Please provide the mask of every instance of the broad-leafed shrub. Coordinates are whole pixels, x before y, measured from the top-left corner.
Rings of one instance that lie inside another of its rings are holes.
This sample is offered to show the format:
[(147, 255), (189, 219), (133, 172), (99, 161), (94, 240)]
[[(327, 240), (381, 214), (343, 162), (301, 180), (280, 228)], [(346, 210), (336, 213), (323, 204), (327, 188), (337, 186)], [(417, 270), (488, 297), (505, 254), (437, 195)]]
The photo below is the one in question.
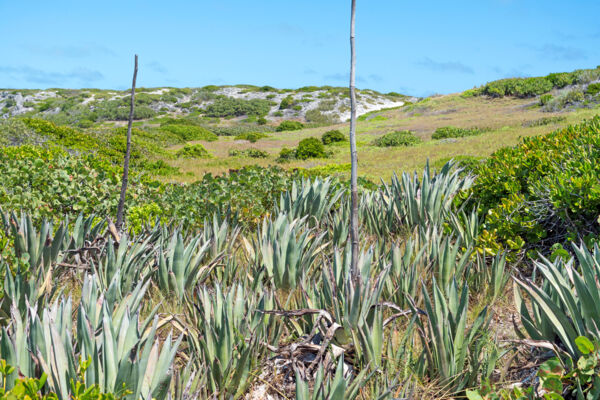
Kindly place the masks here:
[(322, 142), (316, 138), (311, 137), (301, 140), (297, 147), (296, 152), (296, 158), (303, 160), (311, 158), (324, 158), (328, 156), (325, 150), (324, 146)]

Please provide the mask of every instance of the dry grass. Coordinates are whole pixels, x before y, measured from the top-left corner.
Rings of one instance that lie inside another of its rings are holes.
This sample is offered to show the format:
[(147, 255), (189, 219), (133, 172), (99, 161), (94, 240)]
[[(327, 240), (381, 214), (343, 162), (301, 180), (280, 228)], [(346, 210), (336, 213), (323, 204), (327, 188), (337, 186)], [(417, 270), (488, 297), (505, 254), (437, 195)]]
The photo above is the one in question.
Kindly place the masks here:
[[(520, 99), (512, 98), (490, 99), (481, 97), (463, 98), (458, 93), (428, 99), (413, 106), (376, 112), (377, 117), (358, 122), (357, 133), (359, 173), (375, 181), (389, 179), (394, 172), (421, 170), (428, 159), (433, 163), (438, 160), (463, 155), (485, 157), (502, 147), (516, 145), (522, 137), (546, 134), (558, 128), (590, 118), (598, 113), (598, 109), (583, 109), (561, 114), (568, 118), (564, 121), (543, 126), (524, 128), (522, 123), (560, 114), (541, 112), (536, 99)], [(231, 137), (221, 137), (217, 142), (201, 142), (216, 157), (212, 159), (180, 160), (170, 162), (187, 174), (175, 179), (187, 181), (194, 180), (206, 173), (221, 173), (247, 165), (256, 164), (263, 166), (273, 165), (281, 148), (296, 146), (300, 140), (309, 137), (319, 137), (329, 129), (349, 130), (345, 123), (326, 127), (306, 129), (300, 131), (271, 133), (269, 137), (255, 143), (236, 141)], [(381, 148), (369, 145), (374, 138), (395, 130), (411, 130), (425, 142), (414, 147), (390, 148)], [(349, 149), (347, 143), (328, 147), (334, 152), (332, 158), (290, 162), (281, 166), (290, 169), (301, 167), (308, 168), (319, 165), (345, 163), (349, 162)], [(431, 136), (435, 129), (444, 126), (453, 126), (465, 128), (476, 127), (490, 129), (482, 135), (446, 140), (432, 140)], [(245, 148), (254, 147), (269, 152), (270, 157), (266, 159), (236, 158), (227, 156), (231, 148)]]

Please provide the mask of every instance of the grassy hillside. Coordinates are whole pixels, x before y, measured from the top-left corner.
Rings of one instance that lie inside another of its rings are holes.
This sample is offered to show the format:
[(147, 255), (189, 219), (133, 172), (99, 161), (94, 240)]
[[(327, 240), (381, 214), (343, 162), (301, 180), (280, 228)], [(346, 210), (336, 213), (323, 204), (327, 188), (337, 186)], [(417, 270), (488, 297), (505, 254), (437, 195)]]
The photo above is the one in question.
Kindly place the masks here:
[[(432, 97), (398, 107), (362, 114), (358, 126), (360, 179), (359, 202), (360, 243), (359, 278), (350, 280), (348, 157), (347, 125), (274, 117), (260, 102), (244, 103), (228, 100), (189, 113), (180, 110), (136, 120), (124, 229), (119, 233), (112, 222), (119, 193), (125, 132), (121, 121), (99, 118), (86, 127), (58, 122), (77, 115), (61, 108), (53, 113), (35, 110), (0, 120), (0, 397), (22, 399), (207, 399), (390, 400), (396, 398), (498, 400), (596, 398), (600, 387), (600, 162), (600, 130), (594, 72), (560, 75), (568, 84), (555, 85), (551, 79), (494, 83), (459, 94)], [(492, 96), (484, 88), (499, 86), (529, 94)], [(549, 96), (564, 99), (560, 111), (548, 110)], [(253, 115), (234, 116), (241, 108)]]

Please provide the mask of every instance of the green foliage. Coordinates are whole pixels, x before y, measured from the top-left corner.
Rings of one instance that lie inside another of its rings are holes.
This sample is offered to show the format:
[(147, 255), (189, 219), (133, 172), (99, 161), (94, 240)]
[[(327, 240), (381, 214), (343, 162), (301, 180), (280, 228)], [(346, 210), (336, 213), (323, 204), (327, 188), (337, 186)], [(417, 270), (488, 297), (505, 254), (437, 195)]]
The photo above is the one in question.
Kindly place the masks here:
[(291, 95), (283, 98), (280, 103), (279, 108), (281, 110), (290, 108), (294, 105), (295, 101)]
[(473, 128), (467, 129), (463, 128), (459, 128), (451, 126), (447, 126), (445, 127), (441, 127), (436, 129), (432, 136), (432, 139), (455, 138), (462, 137), (479, 135), (483, 133), (484, 131), (478, 128)]
[(195, 144), (191, 145), (186, 145), (182, 148), (176, 152), (176, 157), (181, 158), (212, 158), (212, 156), (204, 146), (200, 144)]
[(286, 131), (290, 131), (299, 130), (303, 129), (304, 125), (301, 122), (297, 121), (282, 121), (279, 125), (276, 130), (277, 132)]
[(331, 130), (326, 132), (322, 135), (321, 140), (324, 145), (327, 145), (338, 142), (342, 142), (347, 141), (346, 137), (343, 133), (338, 130)]
[(379, 137), (372, 141), (372, 145), (380, 147), (412, 146), (417, 144), (421, 142), (421, 139), (415, 136), (412, 132), (408, 131), (395, 131), (397, 132), (392, 132)]
[(566, 121), (567, 118), (564, 116), (553, 116), (551, 117), (543, 117), (536, 120), (524, 122), (523, 125), (525, 127), (530, 127), (545, 126), (550, 124), (554, 124)]
[(25, 125), (33, 130), (38, 134), (52, 140), (56, 143), (63, 146), (75, 149), (86, 150), (95, 150), (98, 146), (98, 142), (94, 139), (78, 130), (67, 126), (60, 126), (48, 121), (40, 119), (26, 118), (22, 120)]
[(269, 157), (269, 153), (263, 150), (258, 149), (254, 148), (249, 148), (247, 149), (230, 149), (229, 152), (229, 156), (234, 157), (238, 157), (259, 158), (267, 158)]
[(474, 89), (473, 94), (480, 95), (487, 95), (493, 97), (497, 97), (512, 96), (524, 98), (545, 94), (553, 89), (560, 89), (573, 84), (583, 84), (591, 82), (600, 77), (600, 68), (595, 69), (579, 70), (568, 73), (553, 73), (543, 77), (521, 78), (511, 78), (490, 82), (478, 89)]
[(268, 100), (260, 99), (247, 100), (224, 97), (216, 100), (211, 104), (207, 106), (204, 112), (205, 115), (211, 117), (235, 117), (245, 115), (265, 116), (270, 110), (271, 104)]
[(445, 157), (440, 159), (432, 165), (437, 168), (441, 168), (450, 161), (454, 161), (457, 168), (461, 168), (464, 173), (474, 174), (479, 166), (484, 160), (483, 158), (466, 155), (461, 155), (453, 157)]
[(261, 132), (246, 132), (235, 136), (235, 140), (246, 140), (252, 143), (256, 142), (260, 139), (268, 137), (269, 136)]
[(300, 141), (297, 147), (295, 156), (297, 159), (304, 160), (311, 158), (324, 158), (329, 157), (327, 153), (322, 142), (316, 138), (310, 137)]
[(600, 94), (600, 83), (592, 83), (588, 85), (585, 92), (590, 95), (592, 96), (596, 96), (599, 92)]
[(538, 77), (534, 78), (510, 78), (487, 83), (482, 89), (481, 93), (493, 97), (513, 96), (522, 98), (531, 97), (546, 93), (553, 89), (554, 85), (550, 80), (545, 77)]
[(120, 180), (120, 171), (109, 163), (92, 156), (78, 158), (67, 155), (64, 151), (56, 149), (43, 149), (27, 146), (11, 148), (0, 148), (0, 204), (7, 208), (28, 210), (36, 217), (84, 213), (88, 214), (95, 213), (105, 214), (116, 209), (116, 187)]
[(0, 119), (0, 146), (9, 146), (30, 145), (41, 144), (48, 139), (31, 128), (20, 119), (12, 118), (7, 119)]
[[(528, 280), (514, 279), (520, 288), (515, 288), (515, 301), (517, 308), (520, 312), (526, 332), (532, 338), (538, 340), (547, 340), (563, 346), (568, 354), (574, 358), (583, 353), (578, 336), (587, 336), (599, 341), (600, 333), (598, 329), (600, 318), (595, 302), (600, 299), (600, 291), (596, 283), (600, 275), (600, 249), (595, 245), (593, 252), (588, 251), (586, 246), (572, 246), (577, 258), (571, 258), (565, 263), (561, 258), (557, 258), (552, 262), (544, 258), (533, 263), (545, 279), (539, 286)], [(530, 312), (523, 301), (523, 296), (527, 296), (532, 305)], [(573, 267), (576, 259), (580, 268)]]
[(161, 130), (176, 135), (184, 141), (193, 141), (197, 140), (212, 141), (216, 141), (218, 137), (207, 129), (203, 127), (194, 125), (181, 125), (169, 123), (170, 124), (161, 125)]
[(280, 150), (280, 151), (279, 155), (277, 159), (278, 162), (287, 162), (292, 160), (295, 159), (296, 153), (295, 149), (291, 149), (284, 147)]
[(539, 102), (540, 106), (544, 106), (548, 104), (553, 98), (554, 97), (550, 94), (545, 94), (541, 96), (540, 95), (540, 100)]
[(497, 239), (506, 246), (515, 250), (521, 249), (527, 241), (528, 246), (542, 246), (547, 249), (552, 244), (598, 232), (599, 228), (597, 221), (600, 204), (600, 169), (595, 161), (600, 139), (600, 118), (596, 117), (577, 126), (570, 126), (545, 136), (526, 138), (516, 147), (502, 149), (493, 154), (477, 171), (478, 178), (471, 193), (481, 206), (481, 215), (485, 215), (485, 241), (490, 243)]
[(561, 400), (573, 398), (582, 399), (596, 398), (600, 389), (600, 351), (597, 345), (584, 336), (580, 336), (576, 339), (581, 355), (578, 359), (567, 357), (562, 360), (556, 357), (547, 360), (539, 366), (536, 376), (539, 381), (539, 387), (544, 394), (540, 396), (535, 393), (535, 387), (531, 386), (524, 388), (518, 386), (511, 389), (503, 388), (498, 389), (489, 384), (476, 391), (466, 390), (468, 400), (493, 400), (552, 399)]

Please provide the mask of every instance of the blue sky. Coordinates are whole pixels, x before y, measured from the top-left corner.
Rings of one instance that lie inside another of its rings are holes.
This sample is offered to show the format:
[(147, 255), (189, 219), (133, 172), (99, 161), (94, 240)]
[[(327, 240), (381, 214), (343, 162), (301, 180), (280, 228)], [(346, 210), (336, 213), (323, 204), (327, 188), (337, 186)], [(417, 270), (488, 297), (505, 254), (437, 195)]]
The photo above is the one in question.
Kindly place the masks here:
[[(89, 87), (124, 89), (130, 85), (133, 56), (137, 51), (141, 60), (137, 86), (196, 86), (245, 83), (290, 88), (308, 85), (347, 86), (349, 54), (349, 0), (173, 0), (169, 1), (139, 0), (18, 1), (0, 0), (0, 88)], [(357, 0), (357, 86), (386, 92), (393, 91), (416, 95), (457, 92), (496, 79), (511, 76), (535, 76), (553, 72), (595, 67), (600, 64), (600, 26), (597, 22), (600, 6), (598, 0), (475, 0), (441, 1)]]

